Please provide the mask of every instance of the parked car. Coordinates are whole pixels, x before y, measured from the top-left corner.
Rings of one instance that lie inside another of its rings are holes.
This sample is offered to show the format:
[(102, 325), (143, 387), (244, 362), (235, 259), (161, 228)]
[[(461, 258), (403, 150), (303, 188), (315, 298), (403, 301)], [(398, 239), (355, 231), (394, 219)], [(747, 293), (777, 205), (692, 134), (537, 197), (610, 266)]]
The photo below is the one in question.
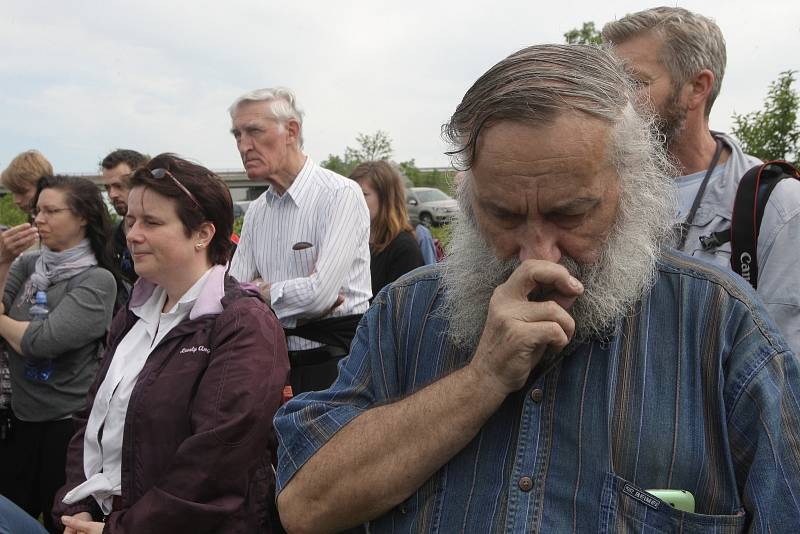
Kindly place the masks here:
[(459, 210), (457, 201), (440, 190), (435, 188), (421, 187), (412, 187), (407, 190), (407, 207), (412, 226), (421, 223), (427, 226), (439, 225), (448, 222), (455, 217)]

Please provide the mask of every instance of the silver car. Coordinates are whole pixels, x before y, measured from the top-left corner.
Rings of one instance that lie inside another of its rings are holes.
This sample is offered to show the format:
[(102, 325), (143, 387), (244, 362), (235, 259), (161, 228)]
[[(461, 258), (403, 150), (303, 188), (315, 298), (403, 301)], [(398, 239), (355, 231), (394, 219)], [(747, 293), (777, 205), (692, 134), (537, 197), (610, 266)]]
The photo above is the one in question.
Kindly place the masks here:
[(437, 225), (448, 222), (455, 217), (459, 210), (457, 201), (438, 189), (425, 187), (413, 187), (407, 189), (407, 208), (412, 225), (421, 223), (427, 226)]

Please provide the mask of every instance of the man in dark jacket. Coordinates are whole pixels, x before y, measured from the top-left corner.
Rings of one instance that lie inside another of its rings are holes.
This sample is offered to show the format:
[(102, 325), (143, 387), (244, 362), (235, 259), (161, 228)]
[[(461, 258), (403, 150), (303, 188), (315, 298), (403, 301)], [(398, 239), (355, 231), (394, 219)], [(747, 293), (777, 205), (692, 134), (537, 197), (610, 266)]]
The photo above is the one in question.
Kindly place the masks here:
[(118, 225), (114, 233), (114, 251), (122, 273), (132, 284), (137, 278), (126, 242), (124, 227), (124, 218), (127, 212), (127, 202), (129, 190), (128, 178), (135, 169), (147, 163), (149, 157), (133, 150), (127, 149), (117, 149), (109, 154), (101, 161), (102, 177), (109, 199), (113, 205), (116, 212), (123, 218)]

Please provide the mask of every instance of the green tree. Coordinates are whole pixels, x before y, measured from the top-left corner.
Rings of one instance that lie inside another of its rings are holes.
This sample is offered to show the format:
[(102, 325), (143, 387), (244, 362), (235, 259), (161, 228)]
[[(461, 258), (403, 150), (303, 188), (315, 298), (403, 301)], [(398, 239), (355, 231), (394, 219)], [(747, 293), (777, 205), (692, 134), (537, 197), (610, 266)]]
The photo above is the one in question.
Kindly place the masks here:
[(327, 159), (321, 162), (321, 166), (345, 176), (349, 175), (352, 170), (359, 164), (366, 161), (387, 160), (391, 158), (393, 152), (391, 139), (386, 132), (379, 130), (371, 135), (360, 133), (356, 136), (357, 148), (347, 146), (342, 157), (335, 155), (329, 155)]
[(776, 81), (771, 83), (762, 110), (741, 115), (734, 113), (732, 133), (738, 138), (744, 151), (763, 160), (784, 159), (800, 165), (800, 124), (797, 119), (800, 106), (800, 97), (792, 86), (795, 80), (795, 71), (789, 70), (781, 73)]
[(564, 37), (567, 44), (594, 44), (598, 45), (602, 43), (601, 33), (595, 28), (594, 22), (590, 21), (588, 22), (584, 22), (581, 29), (576, 28), (564, 33)]
[(13, 200), (13, 194), (7, 193), (0, 198), (0, 224), (11, 227), (21, 224), (28, 221), (28, 216), (17, 207)]
[(415, 159), (412, 159), (405, 162), (401, 162), (398, 164), (402, 173), (416, 186), (421, 185), (420, 180), (423, 173), (418, 168), (415, 163)]
[[(356, 137), (357, 148), (347, 147), (342, 156), (330, 154), (328, 158), (321, 162), (321, 166), (347, 177), (357, 165), (366, 161), (389, 160), (393, 154), (392, 141), (388, 134), (379, 129), (375, 134), (369, 135), (361, 133)], [(451, 191), (452, 172), (443, 172), (436, 170), (422, 171), (417, 167), (414, 158), (398, 163), (399, 171), (412, 182), (414, 186), (436, 187), (445, 191)]]
[(327, 159), (322, 161), (320, 165), (325, 168), (344, 176), (348, 176), (357, 163), (353, 162), (348, 162), (336, 155), (329, 155)]
[(379, 130), (375, 134), (371, 135), (359, 133), (355, 139), (358, 144), (358, 148), (347, 147), (345, 154), (345, 160), (349, 160), (361, 162), (370, 161), (388, 160), (392, 157), (393, 151), (391, 139), (386, 132)]

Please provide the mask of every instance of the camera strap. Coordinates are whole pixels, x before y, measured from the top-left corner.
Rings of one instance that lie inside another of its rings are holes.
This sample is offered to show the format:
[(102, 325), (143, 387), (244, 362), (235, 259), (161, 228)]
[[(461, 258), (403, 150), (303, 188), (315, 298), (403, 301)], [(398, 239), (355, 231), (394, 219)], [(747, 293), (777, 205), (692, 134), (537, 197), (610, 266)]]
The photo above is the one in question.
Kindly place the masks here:
[(734, 203), (730, 233), (731, 249), (731, 269), (746, 280), (756, 289), (758, 277), (758, 268), (757, 245), (761, 222), (765, 211), (767, 202), (773, 189), (784, 178), (800, 178), (800, 173), (787, 162), (778, 160), (766, 162), (747, 171), (740, 181)]
[(705, 175), (688, 214), (685, 220), (677, 226), (678, 234), (678, 244), (676, 248), (680, 250), (684, 247), (687, 238), (688, 230), (692, 223), (703, 198), (706, 188), (714, 169), (717, 165), (721, 155), (723, 147), (723, 142), (720, 137), (714, 136), (716, 146), (715, 151)]

